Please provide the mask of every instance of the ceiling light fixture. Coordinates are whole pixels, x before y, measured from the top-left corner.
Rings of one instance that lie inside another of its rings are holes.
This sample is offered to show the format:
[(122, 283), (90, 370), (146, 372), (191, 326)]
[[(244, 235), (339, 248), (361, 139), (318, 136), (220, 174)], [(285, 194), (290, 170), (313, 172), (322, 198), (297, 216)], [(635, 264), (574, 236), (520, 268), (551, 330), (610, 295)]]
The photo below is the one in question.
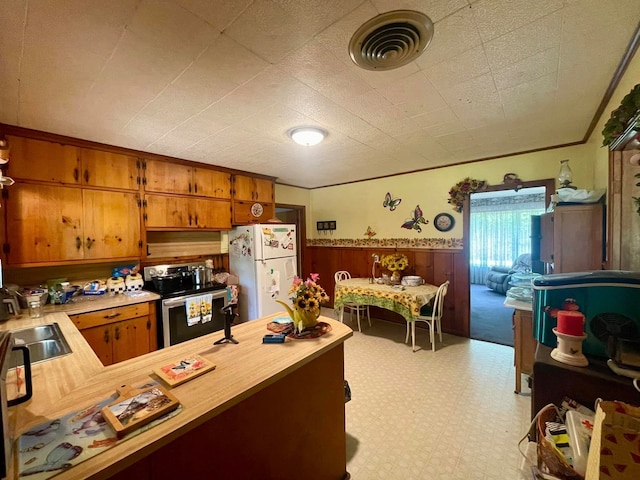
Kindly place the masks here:
[(317, 127), (297, 127), (288, 131), (288, 135), (297, 143), (304, 146), (311, 146), (319, 144), (327, 136), (327, 132)]

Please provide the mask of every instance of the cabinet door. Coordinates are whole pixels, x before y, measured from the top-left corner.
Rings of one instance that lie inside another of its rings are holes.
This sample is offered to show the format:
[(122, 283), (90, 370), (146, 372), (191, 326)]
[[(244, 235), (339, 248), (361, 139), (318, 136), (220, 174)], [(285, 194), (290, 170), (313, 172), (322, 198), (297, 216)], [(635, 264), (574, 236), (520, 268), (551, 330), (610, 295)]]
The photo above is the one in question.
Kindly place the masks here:
[(194, 199), (187, 197), (170, 196), (158, 195), (145, 195), (146, 205), (146, 228), (196, 228), (195, 219), (190, 212), (190, 202)]
[(24, 179), (69, 184), (81, 184), (80, 161), (76, 147), (50, 142), (20, 137), (6, 136), (11, 148), (11, 161), (8, 165), (8, 176), (17, 179)]
[(144, 160), (144, 166), (145, 190), (152, 192), (172, 193), (183, 194), (191, 194), (194, 189), (192, 182), (192, 168), (184, 165), (177, 164), (153, 160)]
[(233, 181), (233, 189), (234, 191), (233, 196), (234, 200), (249, 201), (255, 200), (255, 193), (254, 191), (255, 187), (254, 178), (249, 176), (241, 175), (235, 175)]
[(233, 206), (233, 221), (234, 225), (245, 225), (251, 223), (257, 223), (264, 222), (274, 216), (273, 213), (274, 209), (272, 204), (254, 202), (234, 201)]
[(190, 208), (197, 228), (206, 229), (231, 229), (231, 205), (230, 201), (221, 200), (195, 199), (190, 200)]
[(120, 362), (152, 351), (150, 339), (150, 318), (146, 316), (118, 322), (111, 325), (113, 338), (113, 363)]
[(7, 243), (9, 244), (8, 263), (15, 264), (50, 262), (66, 260), (79, 260), (83, 258), (82, 190), (78, 188), (40, 185), (22, 184), (18, 183), (7, 190), (6, 210), (7, 218)]
[(547, 213), (540, 216), (540, 261), (547, 263), (554, 263), (554, 213)]
[(113, 363), (113, 351), (112, 344), (113, 340), (111, 330), (111, 325), (103, 325), (79, 330), (105, 367)]
[(223, 172), (210, 169), (200, 168), (194, 168), (193, 172), (194, 194), (201, 196), (211, 197), (225, 199), (231, 199), (231, 178), (230, 174)]
[(255, 200), (262, 202), (273, 202), (273, 182), (270, 180), (258, 178), (255, 178)]
[(139, 195), (131, 193), (102, 191), (85, 189), (83, 193), (84, 215), (84, 234), (83, 238), (84, 252), (84, 258), (88, 259), (111, 258), (123, 258), (138, 257), (140, 253), (140, 213), (138, 203)]
[(82, 168), (82, 181), (83, 185), (99, 187), (108, 187), (129, 190), (138, 190), (140, 181), (139, 170), (140, 161), (134, 157), (113, 153), (82, 148), (79, 151)]
[(556, 207), (554, 214), (554, 252), (555, 266), (554, 273), (576, 272), (602, 269), (603, 254), (602, 250), (603, 240), (603, 204), (584, 204), (560, 207)]

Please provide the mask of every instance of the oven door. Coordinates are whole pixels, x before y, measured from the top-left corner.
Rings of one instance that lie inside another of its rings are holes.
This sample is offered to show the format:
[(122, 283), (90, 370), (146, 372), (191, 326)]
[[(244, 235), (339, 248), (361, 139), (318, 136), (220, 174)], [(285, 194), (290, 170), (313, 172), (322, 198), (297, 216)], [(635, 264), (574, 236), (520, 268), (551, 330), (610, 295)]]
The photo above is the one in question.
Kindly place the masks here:
[[(162, 320), (163, 342), (165, 347), (183, 342), (224, 329), (225, 314), (219, 310), (227, 305), (228, 301), (227, 296), (227, 290), (223, 289), (194, 295), (187, 295), (179, 297), (162, 300)], [(207, 294), (212, 294), (212, 320), (205, 323), (199, 322), (189, 326), (187, 320), (187, 311), (186, 304), (188, 300), (198, 298)]]

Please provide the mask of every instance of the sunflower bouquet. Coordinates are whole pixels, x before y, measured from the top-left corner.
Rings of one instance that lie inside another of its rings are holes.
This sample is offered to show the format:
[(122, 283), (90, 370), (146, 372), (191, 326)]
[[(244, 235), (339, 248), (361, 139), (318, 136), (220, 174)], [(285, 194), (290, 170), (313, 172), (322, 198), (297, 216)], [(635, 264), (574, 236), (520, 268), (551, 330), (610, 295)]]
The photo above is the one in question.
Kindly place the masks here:
[(288, 293), (293, 304), (293, 309), (300, 310), (310, 313), (319, 314), (321, 305), (329, 301), (329, 297), (323, 288), (316, 283), (319, 278), (319, 274), (313, 273), (304, 281), (299, 277), (295, 276), (293, 283)]
[(385, 268), (392, 272), (401, 271), (405, 269), (408, 265), (408, 261), (407, 257), (403, 254), (396, 253), (383, 256), (381, 261), (381, 265)]

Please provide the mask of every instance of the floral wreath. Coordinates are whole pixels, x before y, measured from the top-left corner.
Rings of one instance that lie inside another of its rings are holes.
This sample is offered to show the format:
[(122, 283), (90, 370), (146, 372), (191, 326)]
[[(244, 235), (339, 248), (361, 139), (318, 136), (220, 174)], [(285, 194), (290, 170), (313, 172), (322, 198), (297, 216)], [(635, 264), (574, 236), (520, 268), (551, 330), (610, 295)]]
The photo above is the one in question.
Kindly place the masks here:
[(450, 197), (448, 203), (454, 206), (454, 210), (459, 213), (463, 211), (463, 201), (471, 194), (485, 189), (487, 185), (486, 181), (482, 180), (478, 180), (467, 177), (452, 187), (449, 192)]

